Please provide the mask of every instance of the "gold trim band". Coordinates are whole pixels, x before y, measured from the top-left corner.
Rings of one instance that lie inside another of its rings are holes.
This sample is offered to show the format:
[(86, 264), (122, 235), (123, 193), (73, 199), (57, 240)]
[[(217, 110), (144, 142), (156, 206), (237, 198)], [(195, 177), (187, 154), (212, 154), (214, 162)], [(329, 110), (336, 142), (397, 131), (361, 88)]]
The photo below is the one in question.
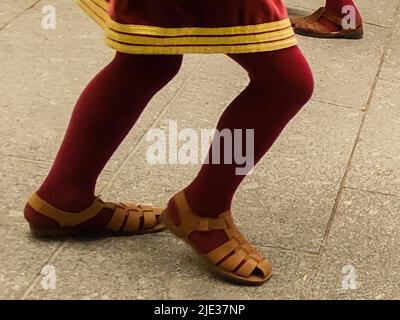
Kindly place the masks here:
[(256, 25), (215, 28), (190, 27), (178, 28), (167, 28), (119, 23), (111, 19), (108, 13), (108, 3), (104, 0), (76, 0), (81, 8), (96, 22), (102, 27), (105, 33), (107, 45), (118, 51), (135, 54), (172, 54), (195, 53), (241, 53), (280, 50), (297, 44), (289, 19)]

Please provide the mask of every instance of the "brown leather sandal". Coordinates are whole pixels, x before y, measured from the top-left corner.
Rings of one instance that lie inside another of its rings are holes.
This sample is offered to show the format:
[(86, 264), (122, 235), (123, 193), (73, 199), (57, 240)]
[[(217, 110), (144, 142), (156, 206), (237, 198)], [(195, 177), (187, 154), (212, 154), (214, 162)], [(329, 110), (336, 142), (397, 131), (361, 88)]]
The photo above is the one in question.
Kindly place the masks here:
[[(161, 219), (171, 232), (189, 244), (203, 259), (211, 270), (227, 279), (237, 283), (249, 285), (260, 285), (266, 282), (272, 275), (272, 270), (268, 261), (253, 247), (249, 243), (236, 227), (232, 219), (231, 212), (229, 211), (220, 214), (218, 218), (206, 218), (198, 216), (190, 209), (183, 191), (174, 196), (173, 200), (179, 212), (180, 225), (175, 225), (168, 213), (168, 208), (161, 214)], [(206, 232), (213, 230), (223, 230), (226, 234), (229, 240), (217, 248), (206, 254), (200, 253), (196, 248), (190, 238), (191, 233), (195, 231), (201, 231)]]
[[(42, 199), (36, 194), (32, 195), (27, 204), (29, 206), (39, 214), (51, 219), (58, 223), (59, 227), (55, 228), (40, 228), (36, 226), (28, 219), (31, 232), (38, 237), (52, 237), (92, 233), (98, 234), (119, 235), (135, 235), (160, 232), (166, 229), (165, 225), (159, 222), (162, 209), (145, 206), (133, 203), (122, 203), (116, 204), (102, 201), (99, 197), (96, 197), (92, 205), (84, 211), (77, 213), (66, 212), (56, 208)], [(100, 230), (93, 230), (93, 228), (86, 228), (81, 226), (81, 224), (93, 218), (104, 209), (110, 209), (114, 211), (113, 214), (106, 227)]]
[[(311, 15), (303, 17), (292, 17), (290, 18), (294, 32), (301, 35), (322, 38), (333, 38), (356, 39), (362, 39), (364, 34), (363, 29), (363, 25), (362, 23), (355, 28), (357, 29), (344, 29), (342, 25), (342, 18), (331, 14), (323, 7), (321, 7)], [(319, 22), (321, 18), (325, 18), (339, 27), (341, 29), (337, 31), (331, 31), (329, 30)]]

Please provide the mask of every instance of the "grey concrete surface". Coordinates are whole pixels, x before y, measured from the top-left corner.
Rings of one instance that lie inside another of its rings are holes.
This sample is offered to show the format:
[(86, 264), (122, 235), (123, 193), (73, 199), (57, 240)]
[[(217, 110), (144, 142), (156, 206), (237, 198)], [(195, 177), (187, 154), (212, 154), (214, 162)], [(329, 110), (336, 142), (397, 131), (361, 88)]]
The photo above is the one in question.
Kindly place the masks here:
[[(275, 273), (268, 283), (258, 288), (238, 287), (220, 280), (206, 270), (197, 257), (183, 244), (167, 233), (137, 237), (94, 239), (86, 238), (40, 241), (31, 237), (22, 215), (25, 201), (45, 177), (60, 144), (74, 104), (85, 84), (114, 54), (102, 44), (102, 33), (71, 0), (34, 1), (22, 0), (6, 0), (0, 15), (0, 195), (0, 235), (3, 245), (0, 255), (0, 298), (11, 299), (203, 299), (350, 299), (354, 298), (400, 299), (398, 262), (400, 186), (399, 142), (400, 64), (399, 52), (400, 0), (381, 1), (371, 0), (358, 1), (366, 24), (366, 38), (360, 41), (326, 40), (299, 37), (300, 43), (314, 70), (317, 85), (313, 99), (290, 124), (268, 154), (241, 186), (234, 200), (233, 208), (238, 225), (248, 237), (272, 262)], [(99, 181), (98, 192), (107, 200), (139, 200), (161, 206), (178, 190), (189, 183), (200, 165), (150, 165), (145, 157), (149, 143), (144, 135), (152, 128), (167, 129), (169, 120), (177, 121), (179, 128), (212, 128), (228, 103), (246, 86), (248, 80), (244, 71), (224, 55), (187, 55), (179, 76), (153, 99), (135, 127), (108, 164)], [(41, 27), (42, 7), (51, 3), (57, 10), (57, 30), (45, 30)], [(287, 0), (290, 12), (309, 12), (323, 4), (322, 0)], [(44, 290), (42, 267), (55, 266), (57, 278), (55, 290)]]
[[(399, 249), (398, 245), (400, 233), (399, 227), (399, 197), (377, 194), (373, 192), (346, 188), (343, 193), (333, 220), (332, 225), (326, 247), (319, 264), (316, 277), (313, 281), (311, 290), (312, 298), (359, 299), (399, 299), (400, 282), (399, 275)], [(343, 280), (343, 267), (348, 265), (355, 268), (356, 281), (354, 290), (345, 290), (339, 285)]]
[(383, 80), (379, 80), (375, 89), (368, 114), (365, 120), (363, 128), (360, 135), (358, 144), (355, 150), (354, 157), (350, 170), (346, 186), (367, 190), (396, 195), (400, 196), (400, 181), (399, 170), (400, 164), (399, 153), (400, 151), (398, 142), (400, 137), (398, 129), (400, 125), (400, 112), (399, 107), (400, 96), (399, 83)]

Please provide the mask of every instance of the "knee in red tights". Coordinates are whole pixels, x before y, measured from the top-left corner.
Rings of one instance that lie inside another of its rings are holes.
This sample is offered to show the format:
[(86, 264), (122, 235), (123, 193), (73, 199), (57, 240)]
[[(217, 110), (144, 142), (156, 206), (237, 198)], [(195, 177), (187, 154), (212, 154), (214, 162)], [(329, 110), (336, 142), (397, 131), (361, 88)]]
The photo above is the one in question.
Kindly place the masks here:
[[(313, 94), (314, 86), (314, 82), (313, 75), (308, 63), (297, 46), (288, 49), (274, 52), (264, 53), (254, 55), (253, 61), (248, 60), (243, 63), (243, 58), (239, 61), (247, 70), (250, 78), (249, 89), (258, 101), (255, 105), (264, 103), (266, 112), (271, 112), (271, 108), (275, 108), (283, 117), (290, 118), (294, 116), (309, 100)], [(262, 112), (263, 108), (257, 110)]]

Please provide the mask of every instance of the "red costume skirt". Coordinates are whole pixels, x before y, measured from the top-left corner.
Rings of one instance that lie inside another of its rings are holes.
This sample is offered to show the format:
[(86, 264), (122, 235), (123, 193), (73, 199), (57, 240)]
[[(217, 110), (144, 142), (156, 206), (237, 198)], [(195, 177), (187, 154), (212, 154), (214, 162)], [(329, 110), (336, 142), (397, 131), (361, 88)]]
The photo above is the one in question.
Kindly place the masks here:
[(104, 29), (107, 43), (110, 47), (118, 51), (133, 54), (173, 54), (196, 53), (244, 53), (279, 50), (296, 44), (296, 40), (282, 0), (77, 0), (82, 9)]

